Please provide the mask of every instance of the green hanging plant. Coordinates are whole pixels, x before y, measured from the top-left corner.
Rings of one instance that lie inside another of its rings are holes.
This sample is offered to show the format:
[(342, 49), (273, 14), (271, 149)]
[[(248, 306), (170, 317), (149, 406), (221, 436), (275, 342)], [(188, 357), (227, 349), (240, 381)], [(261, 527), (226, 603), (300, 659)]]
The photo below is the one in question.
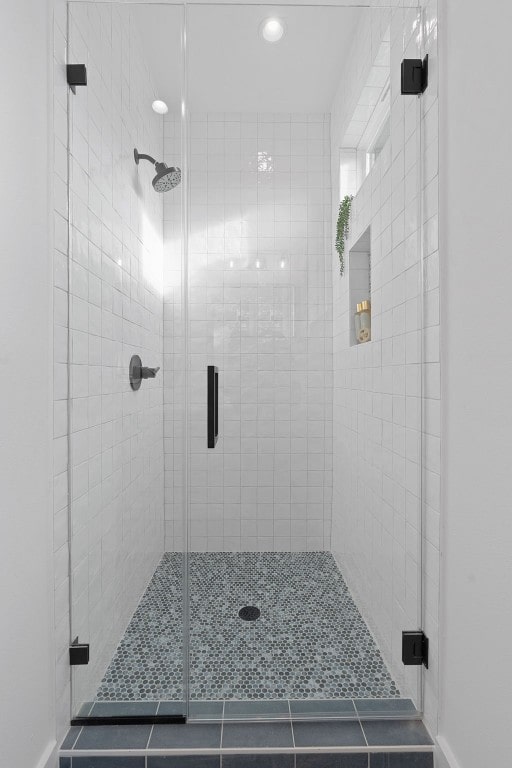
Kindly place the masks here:
[(345, 244), (349, 231), (349, 224), (351, 205), (353, 199), (353, 195), (346, 195), (341, 202), (339, 208), (339, 213), (337, 223), (335, 247), (339, 256), (340, 266), (340, 275), (344, 275), (344, 256)]

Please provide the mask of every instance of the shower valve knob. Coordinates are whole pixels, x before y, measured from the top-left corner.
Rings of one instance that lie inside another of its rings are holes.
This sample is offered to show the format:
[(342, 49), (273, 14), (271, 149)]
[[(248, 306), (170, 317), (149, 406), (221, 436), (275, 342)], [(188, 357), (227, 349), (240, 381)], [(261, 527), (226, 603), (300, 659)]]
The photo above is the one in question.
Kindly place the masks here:
[(153, 368), (142, 366), (141, 358), (137, 355), (133, 355), (130, 361), (129, 370), (129, 379), (131, 388), (136, 392), (140, 387), (143, 379), (155, 378), (157, 373), (160, 369), (160, 367)]
[(145, 367), (141, 367), (140, 371), (141, 377), (141, 378), (145, 379), (150, 378), (155, 378), (156, 374), (160, 369), (160, 367), (153, 368)]

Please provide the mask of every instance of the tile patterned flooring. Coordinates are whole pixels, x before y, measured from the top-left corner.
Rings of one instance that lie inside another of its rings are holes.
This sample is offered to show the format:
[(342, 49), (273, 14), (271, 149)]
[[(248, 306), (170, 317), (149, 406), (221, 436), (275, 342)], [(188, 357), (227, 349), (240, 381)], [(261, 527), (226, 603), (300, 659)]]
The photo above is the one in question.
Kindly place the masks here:
[[(400, 694), (331, 554), (326, 552), (302, 552), (298, 553), (193, 553), (189, 555), (190, 631), (190, 695), (192, 701), (212, 700), (339, 699), (399, 698)], [(95, 697), (98, 702), (129, 701), (175, 701), (183, 698), (182, 580), (183, 556), (178, 553), (165, 553), (130, 623)], [(243, 621), (237, 613), (245, 605), (257, 606), (262, 613), (257, 621)]]

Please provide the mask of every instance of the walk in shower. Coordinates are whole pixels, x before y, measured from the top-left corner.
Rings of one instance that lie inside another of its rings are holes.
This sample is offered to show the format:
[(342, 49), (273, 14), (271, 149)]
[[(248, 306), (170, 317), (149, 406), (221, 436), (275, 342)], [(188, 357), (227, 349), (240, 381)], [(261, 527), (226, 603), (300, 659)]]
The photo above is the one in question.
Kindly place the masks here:
[[(68, 62), (87, 66), (87, 84), (67, 93), (67, 116), (68, 254), (57, 299), (69, 309), (56, 317), (56, 334), (67, 337), (70, 514), (71, 643), (89, 646), (89, 663), (72, 665), (73, 718), (93, 722), (105, 717), (192, 719), (299, 717), (414, 716), (422, 709), (422, 666), (402, 664), (402, 632), (425, 628), (422, 596), (424, 399), (424, 264), (436, 246), (432, 227), (425, 250), (425, 190), (432, 170), (424, 161), (436, 103), (434, 77), (423, 96), (401, 94), (401, 60), (423, 60), (434, 33), (422, 8), (397, 5), (313, 5), (102, 3), (70, 1), (67, 30)], [(343, 229), (343, 211), (349, 210), (348, 231)]]

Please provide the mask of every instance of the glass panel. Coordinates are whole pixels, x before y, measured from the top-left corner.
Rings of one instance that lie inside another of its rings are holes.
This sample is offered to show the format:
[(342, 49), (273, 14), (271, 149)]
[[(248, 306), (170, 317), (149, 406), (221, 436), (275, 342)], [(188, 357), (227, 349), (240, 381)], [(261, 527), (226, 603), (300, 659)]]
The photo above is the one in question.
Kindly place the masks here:
[[(352, 717), (360, 713), (414, 716), (421, 707), (421, 671), (401, 663), (401, 632), (421, 627), (421, 460), (422, 302), (420, 202), (420, 100), (400, 95), (400, 63), (403, 57), (419, 58), (422, 40), (419, 9), (193, 4), (187, 8), (188, 259), (189, 475), (189, 584), (190, 616), (189, 665), (190, 716), (197, 719), (279, 717)], [(207, 414), (215, 412), (215, 388), (208, 403), (207, 366), (218, 368), (218, 439), (213, 448), (207, 443)], [(352, 205), (342, 264), (335, 246), (340, 200)]]
[[(69, 4), (69, 62), (87, 65), (87, 85), (69, 94), (69, 190), (70, 444), (70, 502), (72, 638), (90, 644), (90, 664), (72, 667), (73, 714), (85, 716), (136, 715), (184, 713), (183, 589), (184, 433), (184, 373), (181, 200), (183, 186), (160, 193), (155, 176), (174, 184), (179, 174), (164, 174), (154, 161), (181, 168), (181, 113), (183, 8), (171, 6), (73, 2)], [(167, 114), (154, 113), (151, 103), (157, 99), (167, 103)], [(140, 357), (132, 364), (133, 389), (128, 371), (133, 354)], [(134, 149), (148, 157), (135, 162)]]
[[(90, 664), (72, 668), (74, 715), (190, 715), (191, 719), (297, 717), (414, 716), (422, 706), (421, 668), (401, 666), (401, 631), (422, 627), (421, 582), (423, 330), (422, 226), (432, 212), (421, 206), (431, 167), (423, 168), (422, 121), (436, 99), (400, 95), (400, 60), (421, 57), (423, 28), (418, 9), (327, 6), (199, 5), (175, 5), (75, 2), (69, 5), (69, 63), (86, 63), (89, 84), (69, 94), (69, 273), (62, 282), (62, 297), (69, 300), (69, 391), (72, 638), (91, 645)], [(350, 210), (342, 263), (335, 245), (340, 204)], [(139, 389), (130, 386), (129, 363), (134, 373), (149, 367)], [(169, 105), (163, 116), (150, 109), (155, 98)]]

